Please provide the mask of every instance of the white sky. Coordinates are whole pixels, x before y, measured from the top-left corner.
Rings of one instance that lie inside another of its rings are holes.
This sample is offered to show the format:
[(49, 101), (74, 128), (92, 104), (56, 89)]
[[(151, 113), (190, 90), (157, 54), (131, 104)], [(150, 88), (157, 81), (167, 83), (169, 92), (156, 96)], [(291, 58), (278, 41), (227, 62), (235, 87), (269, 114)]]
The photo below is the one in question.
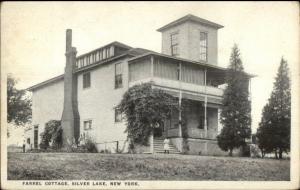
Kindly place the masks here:
[(73, 31), (73, 44), (77, 49), (79, 55), (87, 52), (114, 41), (119, 41), (134, 47), (139, 47), (161, 52), (161, 34), (156, 29), (187, 14), (193, 14), (202, 18), (224, 25), (225, 27), (219, 30), (218, 40), (219, 60), (218, 66), (227, 67), (232, 47), (235, 42), (239, 45), (245, 70), (250, 73), (259, 75), (252, 80), (252, 102), (253, 128), (255, 132), (260, 120), (262, 109), (270, 95), (279, 63), (282, 56), (288, 61), (293, 76), (297, 75), (296, 71), (299, 58), (299, 7), (297, 2), (58, 2), (3, 2), (1, 8), (1, 56), (2, 70), (11, 73), (20, 80), (18, 87), (25, 88), (61, 74), (64, 70), (65, 58), (65, 30), (70, 27)]

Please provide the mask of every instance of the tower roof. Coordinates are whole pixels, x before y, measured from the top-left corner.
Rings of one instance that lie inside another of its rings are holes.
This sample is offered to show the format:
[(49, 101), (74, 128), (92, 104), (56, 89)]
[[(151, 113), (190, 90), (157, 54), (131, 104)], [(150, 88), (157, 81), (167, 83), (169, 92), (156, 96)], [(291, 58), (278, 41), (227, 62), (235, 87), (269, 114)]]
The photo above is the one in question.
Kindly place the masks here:
[(196, 16), (191, 14), (189, 14), (176, 20), (156, 30), (160, 32), (161, 32), (169, 28), (185, 22), (190, 21), (205, 25), (218, 29), (225, 27), (221, 25), (207, 20)]

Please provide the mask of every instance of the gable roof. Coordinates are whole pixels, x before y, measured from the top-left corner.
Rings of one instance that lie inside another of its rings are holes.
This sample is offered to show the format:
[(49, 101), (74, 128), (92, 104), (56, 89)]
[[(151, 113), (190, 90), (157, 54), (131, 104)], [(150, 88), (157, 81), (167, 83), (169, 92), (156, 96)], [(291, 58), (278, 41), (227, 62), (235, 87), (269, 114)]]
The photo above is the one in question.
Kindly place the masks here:
[[(92, 69), (93, 69), (98, 66), (115, 60), (124, 57), (129, 56), (133, 57), (148, 53), (153, 52), (154, 54), (154, 51), (149, 50), (141, 48), (133, 48), (129, 46), (119, 42), (115, 41), (116, 42), (113, 42), (101, 47), (84, 54), (77, 57), (76, 58), (76, 59), (83, 56), (100, 49), (108, 46), (113, 45), (124, 48), (129, 49), (123, 53), (123, 54), (106, 59), (102, 61), (98, 62), (94, 64), (89, 65), (85, 67), (75, 70), (74, 73), (77, 73), (85, 70)], [(41, 82), (26, 89), (27, 90), (32, 91), (45, 86), (56, 82), (64, 79), (64, 74), (61, 74), (61, 75), (54, 77), (45, 81)]]
[(197, 23), (205, 25), (218, 29), (225, 27), (221, 25), (210, 21), (196, 16), (191, 14), (189, 14), (176, 20), (156, 30), (160, 32), (161, 32), (169, 28), (180, 24), (188, 21), (192, 21)]
[(34, 90), (42, 87), (53, 83), (64, 79), (64, 74), (61, 74), (61, 75), (51, 78), (45, 81), (41, 82), (26, 89), (26, 90), (31, 91), (33, 91)]

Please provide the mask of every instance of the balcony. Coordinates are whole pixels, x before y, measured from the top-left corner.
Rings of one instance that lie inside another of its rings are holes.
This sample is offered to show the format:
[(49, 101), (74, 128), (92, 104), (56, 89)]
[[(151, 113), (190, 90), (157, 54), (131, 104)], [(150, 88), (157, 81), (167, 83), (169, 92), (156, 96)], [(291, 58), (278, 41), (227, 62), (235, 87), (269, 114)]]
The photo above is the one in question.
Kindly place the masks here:
[(207, 86), (189, 83), (173, 80), (162, 78), (156, 77), (152, 77), (154, 78), (148, 77), (150, 78), (146, 78), (135, 81), (131, 81), (129, 84), (129, 87), (134, 86), (134, 85), (143, 83), (152, 82), (154, 86), (164, 89), (174, 91), (182, 90), (184, 92), (189, 93), (206, 95), (219, 97), (220, 99), (223, 95), (223, 89), (210, 86)]
[(180, 90), (183, 98), (192, 99), (199, 101), (203, 101), (207, 96), (208, 102), (220, 104), (223, 94), (223, 89), (217, 88), (225, 83), (225, 76), (226, 70), (212, 65), (198, 63), (167, 56), (160, 54), (148, 54), (129, 60), (129, 87), (138, 84), (151, 82), (156, 88), (162, 89), (175, 96), (179, 95)]

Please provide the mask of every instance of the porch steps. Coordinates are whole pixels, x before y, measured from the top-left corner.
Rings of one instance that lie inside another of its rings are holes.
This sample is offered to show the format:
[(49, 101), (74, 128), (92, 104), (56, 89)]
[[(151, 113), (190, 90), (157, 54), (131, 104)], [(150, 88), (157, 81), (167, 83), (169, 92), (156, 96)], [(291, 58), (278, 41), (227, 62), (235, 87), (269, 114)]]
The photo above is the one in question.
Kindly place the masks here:
[[(162, 139), (154, 138), (154, 143), (153, 141), (154, 145), (153, 143), (154, 147), (153, 146), (154, 150), (154, 153), (164, 153), (164, 147), (163, 149), (164, 143), (163, 144), (164, 139)], [(169, 154), (180, 154), (180, 153), (174, 145), (170, 142), (169, 145)]]

